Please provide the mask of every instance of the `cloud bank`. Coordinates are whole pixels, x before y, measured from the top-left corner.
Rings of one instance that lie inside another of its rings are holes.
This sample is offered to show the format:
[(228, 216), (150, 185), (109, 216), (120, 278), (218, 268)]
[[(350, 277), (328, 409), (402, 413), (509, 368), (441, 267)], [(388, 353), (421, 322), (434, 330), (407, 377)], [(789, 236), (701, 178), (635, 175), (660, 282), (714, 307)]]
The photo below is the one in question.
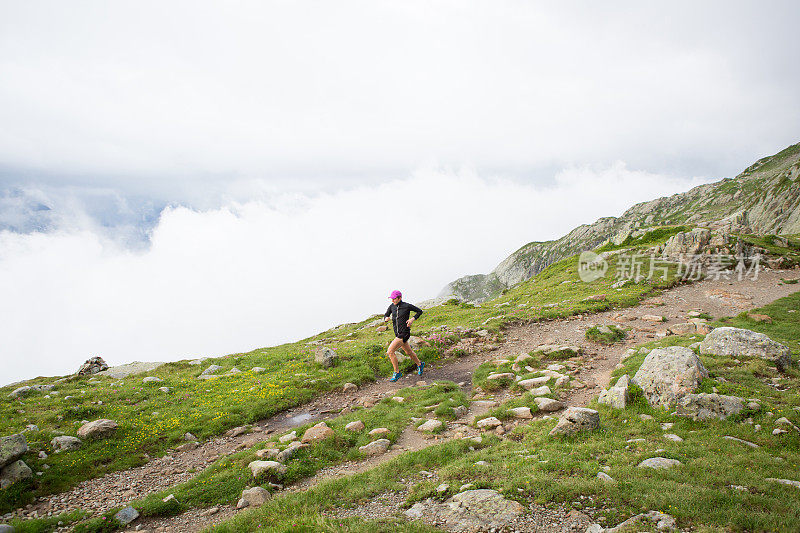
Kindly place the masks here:
[(634, 202), (682, 191), (707, 179), (678, 179), (629, 170), (623, 163), (603, 168), (573, 168), (559, 173), (550, 187), (537, 187), (520, 182), (481, 176), (470, 170), (422, 169), (405, 179), (318, 195), (265, 193), (260, 201), (232, 202), (217, 209), (197, 210), (176, 206), (162, 211), (145, 250), (128, 248), (90, 225), (65, 227), (47, 233), (0, 232), (0, 354), (3, 383), (35, 376), (73, 373), (86, 358), (99, 354), (112, 365), (138, 360), (168, 360), (231, 353), (302, 338), (343, 322), (359, 320), (386, 309), (388, 292), (399, 287), (411, 303), (435, 296), (445, 283), (467, 273), (488, 272), (509, 253), (528, 241), (557, 238), (579, 223), (590, 223), (602, 216), (618, 215)]

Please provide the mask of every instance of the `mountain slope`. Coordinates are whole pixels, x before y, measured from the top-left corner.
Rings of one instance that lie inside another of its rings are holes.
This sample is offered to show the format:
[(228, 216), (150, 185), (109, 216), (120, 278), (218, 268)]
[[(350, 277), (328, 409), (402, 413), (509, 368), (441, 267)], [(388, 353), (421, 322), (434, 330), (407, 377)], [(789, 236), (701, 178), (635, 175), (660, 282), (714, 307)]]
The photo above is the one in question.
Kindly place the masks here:
[(627, 238), (640, 236), (653, 226), (684, 225), (707, 227), (718, 232), (753, 234), (791, 234), (800, 232), (800, 143), (789, 147), (774, 155), (759, 160), (735, 177), (696, 187), (686, 192), (634, 205), (619, 217), (603, 217), (592, 225), (580, 225), (558, 240), (528, 243), (502, 261), (491, 273), (465, 276), (450, 283), (442, 289), (437, 298), (457, 298), (464, 301), (482, 301), (498, 295), (505, 289), (532, 277), (549, 265), (582, 251), (595, 248), (607, 242), (621, 245)]

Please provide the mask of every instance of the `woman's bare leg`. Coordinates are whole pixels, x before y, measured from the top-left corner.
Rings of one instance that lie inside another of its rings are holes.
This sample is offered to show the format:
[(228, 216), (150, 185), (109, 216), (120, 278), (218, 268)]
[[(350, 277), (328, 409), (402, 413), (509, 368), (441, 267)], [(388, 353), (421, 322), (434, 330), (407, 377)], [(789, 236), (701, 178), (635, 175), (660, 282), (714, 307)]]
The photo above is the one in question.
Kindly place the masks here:
[(395, 338), (390, 344), (387, 351), (387, 354), (393, 367), (395, 373), (399, 372), (399, 367), (397, 359), (395, 352), (397, 348), (403, 345), (403, 341), (399, 338)]
[[(420, 366), (420, 361), (408, 342), (407, 341), (402, 343), (402, 347), (403, 349), (416, 365)], [(401, 339), (397, 339), (395, 340), (399, 340)]]

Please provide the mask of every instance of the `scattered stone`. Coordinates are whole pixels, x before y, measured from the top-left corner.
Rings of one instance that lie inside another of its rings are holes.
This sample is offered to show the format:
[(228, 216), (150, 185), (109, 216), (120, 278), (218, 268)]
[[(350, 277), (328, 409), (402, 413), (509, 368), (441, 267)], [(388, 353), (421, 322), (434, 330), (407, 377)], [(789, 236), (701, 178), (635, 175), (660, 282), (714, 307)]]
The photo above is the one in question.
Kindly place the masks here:
[(135, 508), (131, 506), (127, 506), (119, 511), (113, 517), (122, 524), (125, 525), (129, 524), (135, 520), (139, 517), (139, 512)]
[(327, 439), (335, 436), (335, 432), (324, 422), (321, 422), (306, 430), (301, 440), (302, 443), (310, 443)]
[(348, 392), (354, 392), (358, 390), (358, 388), (356, 384), (347, 382), (343, 386), (343, 392), (347, 393)]
[(482, 429), (492, 429), (502, 425), (501, 421), (495, 417), (488, 417), (478, 421), (475, 426)]
[(418, 426), (416, 430), (423, 432), (431, 432), (436, 430), (442, 427), (443, 423), (437, 419), (431, 419)]
[(542, 397), (533, 398), (539, 410), (545, 412), (552, 412), (560, 410), (565, 407), (563, 403), (559, 401), (550, 398)]
[(585, 302), (598, 302), (605, 301), (606, 299), (606, 294), (597, 294), (585, 298), (580, 301)]
[(253, 461), (248, 464), (248, 467), (251, 471), (254, 478), (258, 478), (264, 474), (271, 475), (283, 475), (286, 471), (287, 467), (276, 461)]
[(705, 368), (696, 354), (688, 348), (677, 346), (653, 349), (647, 356), (631, 381), (641, 388), (650, 405), (668, 407), (673, 405), (681, 398), (697, 389), (702, 379), (708, 376), (708, 372)]
[(388, 428), (382, 427), (378, 428), (371, 429), (368, 434), (371, 436), (384, 436), (389, 434), (390, 430)]
[(386, 452), (391, 443), (388, 439), (379, 439), (364, 446), (359, 447), (359, 451), (363, 454), (369, 456), (373, 456), (382, 454)]
[(668, 329), (669, 332), (674, 335), (688, 335), (697, 332), (697, 324), (690, 322), (680, 323), (669, 326)]
[(591, 409), (579, 407), (569, 407), (561, 416), (556, 426), (550, 432), (550, 436), (561, 435), (571, 435), (583, 431), (592, 431), (600, 428), (600, 420), (598, 411)]
[(51, 440), (51, 445), (56, 453), (75, 450), (81, 447), (82, 441), (75, 437), (63, 435), (61, 436), (57, 436)]
[(77, 434), (80, 439), (94, 438), (105, 438), (117, 431), (118, 425), (115, 421), (108, 419), (100, 419), (84, 424), (78, 429)]
[(508, 412), (512, 414), (515, 418), (524, 419), (532, 419), (533, 417), (530, 407), (526, 407), (518, 407), (509, 409)]
[(665, 438), (674, 442), (683, 442), (684, 439), (679, 436), (675, 434), (667, 433), (669, 434), (664, 434), (664, 438)]
[(438, 494), (442, 494), (446, 493), (449, 489), (449, 485), (445, 483), (443, 483), (438, 486), (437, 485), (436, 491)]
[(345, 430), (352, 432), (359, 432), (365, 429), (365, 424), (360, 420), (356, 420), (349, 423), (345, 426)]
[(656, 511), (636, 515), (623, 522), (617, 526), (607, 531), (609, 533), (619, 533), (631, 531), (638, 531), (637, 525), (649, 522), (659, 531), (666, 530), (677, 530), (677, 524), (674, 518), (667, 514)]
[(16, 460), (0, 469), (0, 489), (4, 489), (12, 484), (22, 480), (27, 479), (33, 476), (33, 472), (23, 460)]
[(729, 327), (719, 327), (710, 332), (700, 344), (700, 353), (720, 356), (741, 357), (757, 357), (774, 362), (780, 372), (785, 372), (791, 363), (791, 353), (789, 347), (774, 341), (764, 334), (745, 329)]
[(630, 398), (629, 389), (630, 377), (625, 373), (621, 378), (619, 378), (613, 387), (603, 391), (598, 399), (599, 403), (605, 404), (617, 409), (625, 409)]
[(535, 397), (542, 396), (547, 396), (553, 393), (547, 385), (536, 388), (530, 389), (530, 394)]
[(197, 439), (197, 437), (191, 433), (189, 432), (188, 432), (184, 434), (183, 438), (187, 441), (196, 441)]
[(207, 510), (201, 512), (201, 516), (211, 516), (219, 512), (220, 508), (215, 506), (215, 507), (208, 508)]
[(611, 483), (615, 482), (615, 480), (605, 472), (598, 472), (597, 477), (599, 479), (604, 482)]
[(638, 466), (640, 468), (664, 469), (668, 469), (682, 464), (679, 460), (672, 459), (661, 457), (654, 457), (645, 460), (641, 462)]
[(725, 435), (727, 436), (723, 436), (724, 439), (734, 441), (753, 448), (759, 448), (759, 445), (752, 442), (741, 439), (731, 436)]
[(292, 458), (298, 450), (306, 448), (310, 445), (309, 444), (298, 442), (300, 441), (293, 441), (282, 451), (278, 454), (276, 458), (279, 462), (284, 463)]
[(548, 382), (551, 378), (548, 376), (543, 376), (539, 377), (536, 377), (519, 381), (517, 384), (522, 387), (528, 390), (541, 386)]
[(281, 452), (278, 448), (264, 448), (256, 451), (255, 454), (258, 459), (263, 460), (276, 460)]
[(462, 418), (464, 416), (468, 413), (468, 409), (466, 406), (462, 405), (458, 405), (458, 406), (453, 407), (453, 412), (456, 419)]
[(789, 486), (794, 486), (792, 487), (800, 488), (800, 481), (786, 479), (772, 478), (766, 478), (767, 481), (775, 482)]
[(645, 414), (640, 414), (639, 417), (642, 421), (650, 421), (654, 419), (653, 416)]
[(25, 436), (21, 434), (14, 434), (9, 436), (0, 438), (0, 468), (12, 463), (21, 458), (29, 449)]
[(445, 525), (446, 529), (459, 532), (474, 531), (498, 531), (524, 513), (525, 508), (518, 502), (505, 499), (498, 491), (487, 489), (476, 489), (461, 492), (441, 503), (431, 498), (415, 504), (404, 513), (409, 520), (423, 519), (428, 522)]
[(168, 387), (165, 386), (161, 387), (160, 386), (159, 391), (160, 391), (164, 393), (168, 393), (172, 390)]
[(504, 379), (512, 380), (515, 378), (515, 374), (511, 373), (493, 373), (493, 374), (488, 375), (487, 380), (506, 380)]
[(175, 448), (178, 452), (184, 453), (198, 448), (199, 447), (199, 443), (194, 441), (190, 441), (180, 445)]
[(657, 323), (664, 322), (667, 320), (663, 317), (664, 316), (647, 314), (642, 316), (641, 319), (645, 321)]
[(714, 393), (702, 393), (698, 394), (688, 394), (679, 399), (677, 403), (677, 414), (684, 416), (690, 416), (696, 420), (706, 420), (714, 418), (723, 420), (732, 415), (739, 414), (744, 408), (745, 400), (736, 396), (721, 395)]
[(287, 443), (292, 441), (297, 440), (297, 436), (296, 431), (293, 431), (280, 437), (279, 438), (279, 442), (283, 443)]
[(215, 374), (217, 372), (222, 369), (222, 367), (218, 365), (212, 364), (201, 373), (200, 376), (207, 376)]
[(337, 365), (339, 361), (339, 357), (334, 350), (328, 347), (321, 347), (316, 350), (314, 357), (315, 362), (319, 363), (325, 368), (330, 368)]
[(405, 398), (400, 396), (396, 396), (392, 397), (392, 400), (398, 403), (403, 403), (405, 400)]
[(142, 382), (145, 383), (158, 382), (162, 382), (163, 380), (157, 377), (153, 376), (148, 376), (144, 378), (143, 377)]
[(168, 503), (176, 500), (174, 494), (169, 494), (168, 496), (162, 499), (163, 504), (164, 503)]
[(248, 506), (255, 507), (261, 506), (269, 500), (271, 496), (270, 492), (261, 487), (252, 487), (254, 488), (245, 489), (242, 493), (241, 498)]
[(233, 438), (240, 436), (249, 432), (251, 427), (245, 426), (238, 426), (233, 428), (232, 428), (225, 433), (225, 436)]

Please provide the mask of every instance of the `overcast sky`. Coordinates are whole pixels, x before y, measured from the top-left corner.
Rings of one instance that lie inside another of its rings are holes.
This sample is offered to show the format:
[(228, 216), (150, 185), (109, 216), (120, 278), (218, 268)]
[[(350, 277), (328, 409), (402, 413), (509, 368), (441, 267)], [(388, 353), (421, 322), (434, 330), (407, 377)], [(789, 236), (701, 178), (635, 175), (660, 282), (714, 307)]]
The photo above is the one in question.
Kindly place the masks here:
[[(32, 375), (72, 372), (91, 354), (116, 362), (222, 354), (287, 341), (382, 310), (387, 292), (401, 287), (415, 300), (433, 297), (446, 282), (468, 273), (486, 272), (525, 242), (559, 237), (577, 224), (620, 213), (634, 203), (737, 173), (757, 159), (800, 141), (800, 15), (798, 2), (347, 2), (262, 1), (258, 2), (0, 2), (0, 358), (5, 368), (0, 384)], [(338, 304), (312, 313), (321, 298), (333, 298)]]

